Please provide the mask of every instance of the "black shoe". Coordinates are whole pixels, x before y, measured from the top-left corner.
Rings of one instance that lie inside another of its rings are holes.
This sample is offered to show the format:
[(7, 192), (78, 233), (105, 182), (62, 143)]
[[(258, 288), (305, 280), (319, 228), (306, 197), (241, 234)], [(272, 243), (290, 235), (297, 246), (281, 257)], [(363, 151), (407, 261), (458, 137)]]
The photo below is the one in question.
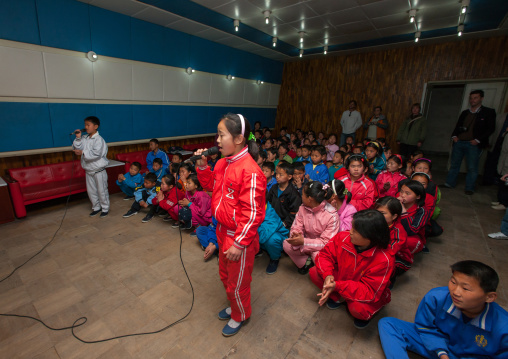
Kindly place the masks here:
[(180, 225), (181, 229), (188, 230), (192, 229), (193, 225), (192, 227), (192, 223), (190, 220), (188, 224), (183, 223)]
[(89, 215), (90, 217), (94, 217), (100, 213), (101, 213), (101, 210), (95, 210), (97, 211), (92, 211)]
[(129, 195), (125, 196), (123, 200), (132, 200), (136, 197), (132, 196), (127, 196)]
[(169, 215), (168, 215), (162, 219), (164, 220), (162, 221), (168, 222), (172, 221), (172, 217)]
[(158, 216), (161, 217), (166, 218), (164, 217), (168, 216), (168, 212), (164, 210), (160, 210), (158, 213)]
[(309, 257), (306, 262), (306, 264), (302, 267), (298, 269), (298, 273), (304, 275), (305, 275), (310, 271), (308, 270), (314, 266), (314, 264), (311, 257)]
[(179, 221), (175, 221), (172, 225), (172, 228), (179, 228), (181, 224)]
[(278, 266), (279, 262), (278, 258), (277, 260), (270, 260), (270, 261), (266, 269), (266, 273), (269, 275), (276, 273)]
[(430, 253), (430, 249), (429, 251), (428, 247), (424, 246), (421, 252), (421, 253), (425, 254), (429, 254)]
[(154, 216), (154, 214), (150, 213), (149, 213), (142, 219), (142, 223), (145, 223), (151, 221)]
[(131, 209), (132, 210), (130, 210), (122, 216), (124, 217), (122, 218), (128, 218), (132, 216), (137, 214), (138, 212)]
[(100, 218), (104, 218), (108, 216), (109, 212), (101, 212), (100, 217)]
[(336, 302), (333, 300), (329, 298), (326, 303), (327, 308), (331, 310), (334, 310), (340, 308), (342, 304), (341, 302)]
[(369, 325), (370, 321), (371, 320), (362, 320), (355, 318), (354, 321), (354, 326), (358, 329), (363, 329), (367, 327)]
[(474, 191), (466, 190), (465, 193), (467, 195), (473, 195), (474, 193)]

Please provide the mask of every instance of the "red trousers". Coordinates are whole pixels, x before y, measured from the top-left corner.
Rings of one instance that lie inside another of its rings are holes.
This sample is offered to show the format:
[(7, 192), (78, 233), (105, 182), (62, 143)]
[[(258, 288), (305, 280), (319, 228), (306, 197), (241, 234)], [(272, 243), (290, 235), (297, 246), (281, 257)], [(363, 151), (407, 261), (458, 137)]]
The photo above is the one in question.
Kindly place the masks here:
[(224, 286), (231, 308), (231, 318), (238, 322), (244, 321), (250, 317), (252, 311), (251, 306), (251, 299), (250, 284), (252, 280), (252, 273), (255, 256), (259, 250), (259, 238), (257, 235), (250, 245), (244, 249), (238, 261), (229, 261), (224, 253), (231, 245), (234, 239), (234, 230), (227, 230), (223, 225), (219, 224), (216, 231), (219, 248), (219, 272), (220, 278)]
[[(362, 320), (369, 320), (375, 314), (383, 307), (391, 301), (391, 292), (387, 287), (385, 291), (382, 295), (380, 300), (376, 302), (362, 302), (346, 299), (345, 300), (346, 304), (351, 315), (355, 318)], [(315, 285), (322, 291), (324, 280), (318, 272), (316, 267), (312, 267), (309, 272), (310, 278)], [(342, 299), (338, 291), (334, 291), (330, 294), (329, 298), (337, 302)], [(335, 271), (334, 275), (335, 281), (339, 277)]]

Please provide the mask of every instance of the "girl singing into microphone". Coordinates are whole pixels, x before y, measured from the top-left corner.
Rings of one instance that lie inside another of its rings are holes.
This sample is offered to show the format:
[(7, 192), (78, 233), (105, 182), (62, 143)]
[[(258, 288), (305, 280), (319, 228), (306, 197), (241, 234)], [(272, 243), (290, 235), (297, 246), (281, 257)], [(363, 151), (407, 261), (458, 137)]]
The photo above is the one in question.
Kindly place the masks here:
[[(250, 284), (255, 255), (259, 250), (259, 238), (257, 230), (264, 219), (265, 211), (266, 179), (261, 169), (256, 163), (259, 150), (252, 133), (250, 123), (240, 114), (227, 113), (221, 120), (218, 126), (218, 135), (217, 142), (221, 152), (224, 157), (217, 162), (213, 172), (207, 164), (205, 155), (196, 163), (199, 181), (206, 191), (212, 191), (212, 216), (216, 218), (218, 223), (216, 231), (219, 247), (219, 274), (225, 288), (230, 305), (218, 314), (219, 320), (228, 320), (227, 324), (222, 331), (223, 336), (231, 336), (236, 334), (240, 329), (244, 321), (251, 316), (251, 305)], [(200, 149), (194, 155), (200, 155), (205, 149)]]

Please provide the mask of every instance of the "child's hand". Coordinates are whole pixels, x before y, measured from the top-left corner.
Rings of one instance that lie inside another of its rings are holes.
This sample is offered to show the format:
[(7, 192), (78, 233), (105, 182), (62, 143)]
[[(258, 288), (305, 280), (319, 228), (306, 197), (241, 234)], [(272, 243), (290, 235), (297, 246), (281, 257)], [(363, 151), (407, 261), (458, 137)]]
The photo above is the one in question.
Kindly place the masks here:
[(307, 174), (306, 173), (305, 178), (310, 181), (310, 176), (311, 175)]
[(303, 179), (299, 178), (294, 177), (293, 179), (295, 184), (298, 188), (301, 188), (302, 184), (302, 180)]
[(163, 191), (159, 191), (157, 194), (157, 198), (160, 203), (164, 198), (164, 196)]
[(145, 201), (141, 200), (139, 203), (141, 207), (146, 208), (148, 207), (148, 205)]
[(231, 261), (237, 261), (240, 259), (242, 252), (243, 251), (239, 249), (232, 245), (224, 254), (225, 254), (227, 259)]
[(333, 276), (327, 276), (325, 279), (322, 290), (322, 292), (317, 294), (317, 296), (321, 297), (318, 303), (319, 303), (320, 306), (324, 305), (328, 299), (330, 294), (332, 293), (336, 286), (336, 284)]
[(402, 197), (398, 196), (400, 197), (397, 198), (401, 204), (402, 208), (402, 213), (406, 213), (407, 211), (406, 207), (405, 206), (404, 199), (403, 201)]
[[(196, 166), (206, 166), (207, 164), (206, 158), (205, 156), (201, 156), (201, 159), (197, 160), (196, 162)], [(195, 153), (194, 151), (194, 155), (201, 155), (202, 153), (203, 152), (207, 150), (208, 149), (198, 149)]]
[(372, 173), (374, 172), (374, 166), (373, 165), (369, 165), (369, 172)]
[(384, 183), (383, 187), (384, 191), (390, 190), (389, 189), (391, 185), (390, 182), (385, 182), (387, 183)]
[(182, 206), (186, 206), (191, 202), (188, 199), (184, 198), (184, 199), (178, 201), (179, 205)]
[(75, 135), (77, 139), (80, 139), (82, 135), (82, 133), (80, 129), (76, 129), (75, 131)]
[(304, 244), (304, 238), (302, 234), (300, 233), (293, 232), (291, 235), (291, 237), (287, 239), (287, 242), (293, 246), (300, 246)]

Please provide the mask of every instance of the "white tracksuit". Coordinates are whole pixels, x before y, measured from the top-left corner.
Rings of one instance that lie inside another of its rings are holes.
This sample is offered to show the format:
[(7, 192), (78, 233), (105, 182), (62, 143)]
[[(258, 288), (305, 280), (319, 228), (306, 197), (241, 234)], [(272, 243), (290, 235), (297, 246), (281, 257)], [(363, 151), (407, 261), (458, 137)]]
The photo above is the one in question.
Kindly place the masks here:
[(108, 213), (110, 205), (108, 189), (108, 177), (105, 169), (109, 162), (106, 156), (108, 152), (108, 148), (106, 143), (97, 131), (93, 136), (84, 135), (80, 138), (76, 138), (73, 143), (73, 147), (83, 151), (81, 158), (81, 163), (82, 167), (86, 172), (86, 180), (87, 192), (93, 207), (93, 211), (101, 210)]

